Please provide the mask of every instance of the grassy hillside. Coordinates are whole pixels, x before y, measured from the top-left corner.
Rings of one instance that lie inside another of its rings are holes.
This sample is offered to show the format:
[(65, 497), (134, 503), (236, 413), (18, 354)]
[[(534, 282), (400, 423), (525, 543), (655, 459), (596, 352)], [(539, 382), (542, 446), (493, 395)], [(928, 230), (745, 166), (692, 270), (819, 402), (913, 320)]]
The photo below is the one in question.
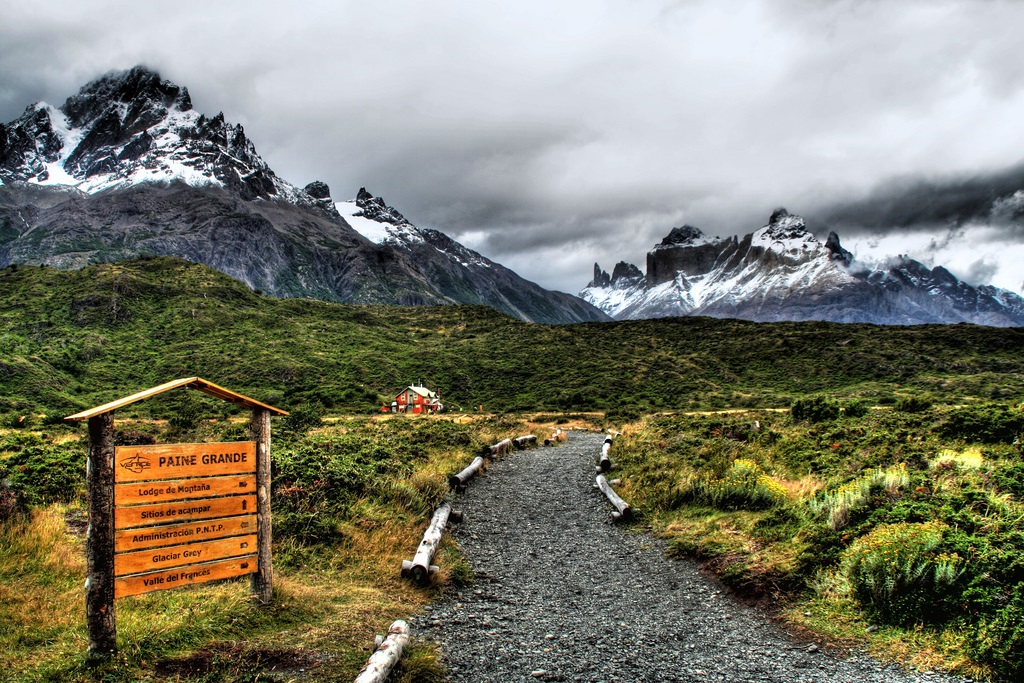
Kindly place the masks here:
[(97, 266), (70, 273), (43, 267), (9, 267), (0, 272), (0, 412), (17, 417), (32, 411), (60, 413), (97, 404), (170, 379), (196, 375), (286, 408), (317, 401), (334, 411), (372, 411), (407, 384), (421, 381), (439, 389), (449, 408), (469, 410), (481, 405), (488, 411), (546, 409), (657, 411), (721, 407), (788, 406), (794, 398), (823, 391), (884, 404), (910, 394), (949, 404), (980, 397), (1024, 400), (1024, 329), (998, 329), (966, 325), (898, 327), (820, 323), (763, 324), (702, 318), (549, 326), (522, 323), (482, 307), (366, 307), (266, 297), (209, 268), (175, 259), (158, 258)]

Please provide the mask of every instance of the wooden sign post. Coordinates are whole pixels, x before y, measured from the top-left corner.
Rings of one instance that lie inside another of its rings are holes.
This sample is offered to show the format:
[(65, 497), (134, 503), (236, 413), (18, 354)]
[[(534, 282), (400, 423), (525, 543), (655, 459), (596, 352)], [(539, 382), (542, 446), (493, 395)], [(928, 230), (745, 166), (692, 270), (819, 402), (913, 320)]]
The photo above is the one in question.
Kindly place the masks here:
[[(66, 422), (89, 420), (89, 456), (87, 464), (89, 523), (87, 542), (86, 611), (90, 656), (105, 657), (116, 652), (115, 599), (179, 586), (251, 574), (251, 593), (261, 604), (272, 601), (270, 486), (270, 416), (288, 413), (194, 377), (168, 383), (66, 418)], [(113, 410), (178, 387), (190, 387), (251, 409), (250, 442), (191, 444), (115, 447)]]

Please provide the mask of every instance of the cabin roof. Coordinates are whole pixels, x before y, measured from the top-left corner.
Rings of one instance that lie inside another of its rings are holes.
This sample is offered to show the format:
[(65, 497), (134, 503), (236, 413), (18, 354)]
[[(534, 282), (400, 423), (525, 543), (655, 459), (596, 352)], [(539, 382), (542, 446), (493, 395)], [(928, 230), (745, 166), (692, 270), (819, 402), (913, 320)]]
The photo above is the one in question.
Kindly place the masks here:
[(419, 386), (411, 385), (404, 389), (400, 393), (407, 391), (412, 391), (426, 398), (438, 398), (438, 394), (435, 392), (425, 387)]

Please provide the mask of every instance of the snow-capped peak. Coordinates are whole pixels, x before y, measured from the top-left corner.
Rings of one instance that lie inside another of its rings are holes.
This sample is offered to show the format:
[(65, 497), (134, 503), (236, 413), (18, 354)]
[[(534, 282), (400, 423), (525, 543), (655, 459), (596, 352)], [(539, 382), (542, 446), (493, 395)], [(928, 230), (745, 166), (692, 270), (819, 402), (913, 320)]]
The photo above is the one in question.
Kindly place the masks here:
[[(694, 247), (691, 243), (704, 237), (694, 228), (674, 228), (670, 236), (648, 254), (646, 274), (643, 278), (637, 269), (618, 283), (595, 263), (594, 278), (579, 295), (618, 320), (683, 315), (705, 315), (765, 321), (794, 320), (823, 320), (893, 324), (969, 321), (982, 324), (1019, 326), (1024, 320), (1024, 297), (986, 285), (975, 287), (961, 281), (940, 265), (932, 268), (903, 255), (874, 267), (855, 261), (853, 253), (843, 248), (837, 233), (831, 231), (823, 244), (808, 231), (804, 220), (780, 208), (773, 213), (767, 225), (739, 239), (724, 239), (711, 246)], [(1005, 198), (1003, 210), (1009, 212), (1024, 202), (1024, 193)]]
[(807, 230), (805, 221), (802, 217), (790, 214), (785, 208), (778, 208), (772, 214), (768, 224), (753, 233), (752, 240), (752, 246), (759, 247), (779, 253), (794, 256), (804, 252), (817, 250), (821, 246), (819, 241)]
[(466, 268), (491, 269), (496, 265), (487, 258), (457, 242), (438, 230), (430, 228), (419, 228), (412, 224), (396, 209), (387, 205), (383, 198), (373, 195), (361, 187), (355, 200), (336, 203), (337, 211), (353, 229), (376, 244), (388, 244), (413, 254), (422, 253), (423, 248), (439, 253), (453, 263)]
[(680, 227), (673, 227), (669, 233), (662, 241), (662, 242), (654, 247), (655, 250), (685, 246), (698, 246), (706, 244), (713, 244), (722, 240), (719, 237), (711, 238), (705, 235), (700, 229), (690, 225), (686, 224)]
[(125, 71), (109, 73), (87, 84), (58, 109), (42, 102), (28, 108), (20, 118), (0, 128), (0, 183), (19, 181), (51, 185), (68, 185), (89, 193), (150, 182), (166, 183), (177, 181), (195, 186), (218, 185), (234, 191), (245, 199), (280, 199), (301, 205), (320, 206), (324, 203), (277, 177), (256, 151), (241, 126), (228, 123), (222, 113), (209, 118), (193, 110), (188, 90), (162, 78), (155, 72), (141, 65)]
[(406, 220), (402, 214), (392, 207), (387, 206), (382, 198), (374, 196), (364, 188), (360, 188), (356, 198), (349, 201), (339, 202), (335, 205), (339, 213), (352, 228), (374, 243), (411, 244), (424, 242), (424, 237), (418, 229)]

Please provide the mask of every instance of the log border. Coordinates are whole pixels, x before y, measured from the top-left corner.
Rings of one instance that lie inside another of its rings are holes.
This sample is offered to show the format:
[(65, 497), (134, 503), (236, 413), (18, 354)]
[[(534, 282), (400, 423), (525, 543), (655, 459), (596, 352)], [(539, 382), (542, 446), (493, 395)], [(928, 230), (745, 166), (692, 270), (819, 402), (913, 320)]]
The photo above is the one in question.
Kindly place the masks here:
[(445, 502), (436, 509), (412, 561), (406, 560), (402, 561), (401, 574), (402, 578), (410, 578), (422, 585), (426, 583), (432, 575), (436, 574), (439, 569), (432, 561), (449, 520), (455, 523), (461, 522), (463, 513), (452, 509), (450, 502)]
[(612, 435), (609, 435), (605, 437), (602, 447), (601, 455), (596, 470), (599, 473), (608, 473), (612, 468), (612, 463), (610, 457), (610, 451), (613, 441)]
[(390, 625), (386, 638), (379, 635), (375, 638), (373, 651), (363, 668), (357, 676), (354, 683), (384, 683), (399, 660), (410, 639), (410, 629), (408, 623), (404, 620), (396, 620)]
[(548, 447), (566, 440), (567, 436), (561, 428), (557, 428), (548, 438), (544, 439), (543, 446)]
[(614, 522), (630, 522), (633, 518), (632, 509), (612, 488), (606, 477), (602, 474), (598, 474), (595, 479), (595, 488), (599, 489), (616, 509), (612, 514), (612, 518)]

